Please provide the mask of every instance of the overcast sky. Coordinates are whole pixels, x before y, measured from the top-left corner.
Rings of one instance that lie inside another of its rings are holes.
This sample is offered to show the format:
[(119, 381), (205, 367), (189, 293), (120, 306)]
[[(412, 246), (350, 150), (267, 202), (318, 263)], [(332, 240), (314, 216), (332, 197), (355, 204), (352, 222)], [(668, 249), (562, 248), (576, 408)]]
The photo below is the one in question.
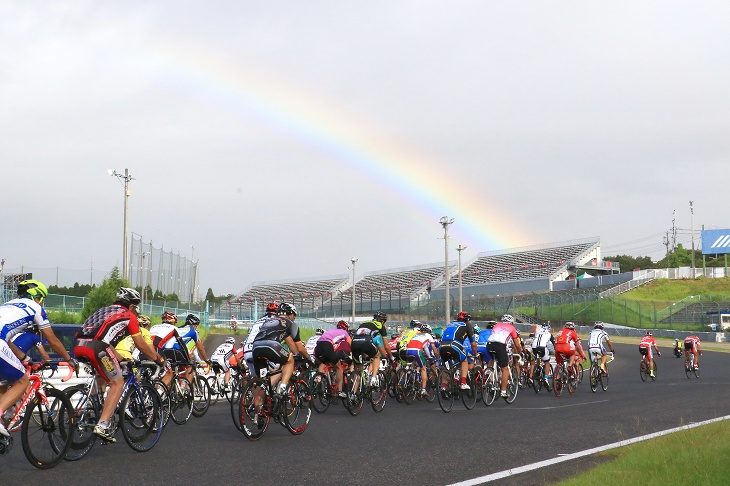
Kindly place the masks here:
[(599, 236), (604, 254), (665, 255), (662, 241), (675, 219), (680, 243), (690, 246), (690, 227), (699, 228), (728, 228), (727, 198), (730, 148), (730, 2), (576, 2), (398, 1), (38, 2), (0, 1), (0, 154), (3, 213), (0, 250), (7, 271), (27, 267), (101, 270), (122, 264), (123, 186), (106, 169), (130, 170), (129, 229), (145, 241), (199, 259), (203, 294), (209, 286), (218, 294), (242, 292), (251, 282), (349, 274), (350, 258), (358, 256), (357, 273), (434, 263), (445, 259), (441, 215), (456, 219), (449, 229), (450, 259), (461, 244), (466, 261), (483, 252)]

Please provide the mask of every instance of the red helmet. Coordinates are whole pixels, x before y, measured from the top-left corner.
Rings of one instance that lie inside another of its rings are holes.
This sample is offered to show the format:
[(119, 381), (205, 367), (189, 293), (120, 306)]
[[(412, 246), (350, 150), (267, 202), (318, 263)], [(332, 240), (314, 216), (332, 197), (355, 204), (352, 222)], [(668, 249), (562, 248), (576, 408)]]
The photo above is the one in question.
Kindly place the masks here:
[(272, 314), (273, 313), (277, 313), (278, 311), (278, 305), (274, 302), (272, 302), (268, 304), (266, 309), (266, 313)]
[(471, 320), (471, 315), (466, 312), (460, 312), (457, 317), (457, 321), (464, 322), (468, 321), (466, 320)]
[(178, 319), (177, 315), (174, 313), (169, 311), (165, 311), (162, 315), (162, 322), (166, 323), (170, 323), (174, 324), (177, 323)]
[(336, 328), (341, 329), (347, 331), (349, 331), (349, 325), (346, 321), (342, 320), (340, 320), (337, 324)]

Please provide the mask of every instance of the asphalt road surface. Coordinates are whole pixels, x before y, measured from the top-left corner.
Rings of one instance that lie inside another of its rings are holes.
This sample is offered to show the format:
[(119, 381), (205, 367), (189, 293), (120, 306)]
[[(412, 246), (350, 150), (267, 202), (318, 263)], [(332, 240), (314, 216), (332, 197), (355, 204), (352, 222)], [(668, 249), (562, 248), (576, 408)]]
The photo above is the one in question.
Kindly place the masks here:
[[(52, 470), (42, 471), (33, 468), (24, 457), (18, 433), (12, 450), (0, 458), (0, 485), (11, 485), (50, 481), (57, 484), (92, 485), (159, 485), (182, 481), (191, 484), (281, 484), (325, 486), (391, 484), (421, 484), (446, 485), (638, 436), (729, 414), (730, 354), (704, 351), (701, 379), (686, 379), (682, 359), (675, 358), (668, 347), (658, 361), (657, 381), (641, 382), (639, 375), (639, 355), (637, 345), (617, 344), (617, 359), (612, 363), (609, 390), (592, 393), (586, 376), (575, 395), (557, 397), (544, 391), (537, 395), (530, 389), (520, 390), (513, 405), (500, 400), (488, 408), (480, 402), (469, 412), (458, 401), (450, 413), (443, 413), (437, 403), (417, 402), (407, 406), (389, 398), (383, 413), (376, 414), (369, 407), (353, 418), (341, 405), (333, 406), (323, 415), (313, 413), (308, 429), (300, 436), (292, 436), (285, 428), (272, 422), (261, 440), (252, 443), (234, 427), (227, 402), (219, 402), (204, 416), (179, 427), (170, 421), (157, 445), (150, 452), (136, 453), (126, 445), (119, 432), (117, 444), (97, 446), (79, 462), (64, 462)], [(504, 480), (500, 484), (550, 484), (589, 467), (601, 458), (589, 457)]]

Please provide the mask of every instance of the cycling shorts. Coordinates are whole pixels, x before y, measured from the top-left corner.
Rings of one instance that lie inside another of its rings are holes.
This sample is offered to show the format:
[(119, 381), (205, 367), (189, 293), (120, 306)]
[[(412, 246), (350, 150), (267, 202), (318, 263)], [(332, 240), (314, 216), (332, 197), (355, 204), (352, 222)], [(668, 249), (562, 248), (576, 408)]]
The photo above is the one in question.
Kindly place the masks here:
[(443, 363), (445, 363), (449, 361), (460, 362), (464, 361), (467, 357), (467, 355), (461, 342), (457, 341), (445, 341), (447, 342), (442, 342), (439, 351)]
[(269, 361), (281, 365), (287, 363), (290, 358), (291, 353), (281, 345), (278, 341), (269, 340), (255, 341), (251, 352), (253, 364), (255, 372), (255, 376), (260, 377), (260, 371), (265, 368), (268, 368)]
[(181, 366), (187, 366), (189, 359), (184, 352), (179, 349), (173, 348), (165, 348), (157, 351), (167, 360), (174, 364)]
[(87, 360), (94, 369), (98, 375), (102, 377), (107, 383), (122, 378), (122, 371), (112, 346), (102, 341), (94, 339), (80, 339), (74, 349), (74, 356), (80, 360)]
[(211, 361), (213, 368), (216, 373), (223, 372), (227, 372), (230, 367), (231, 366), (228, 360), (223, 357)]
[(357, 364), (361, 364), (362, 360), (361, 359), (363, 355), (370, 359), (374, 358), (378, 352), (378, 349), (370, 335), (357, 335), (352, 339), (351, 346), (353, 360)]
[(487, 349), (489, 354), (495, 353), (497, 364), (502, 368), (506, 368), (509, 364), (509, 356), (507, 351), (507, 347), (505, 343), (493, 342), (487, 342)]
[(563, 357), (568, 358), (572, 357), (576, 353), (576, 349), (568, 344), (563, 343), (563, 344), (555, 344), (556, 363), (559, 364), (563, 362)]
[(538, 358), (542, 359), (542, 361), (546, 362), (550, 361), (550, 354), (546, 347), (538, 346), (540, 347), (536, 347), (532, 348), (533, 354)]
[(25, 373), (25, 369), (22, 363), (14, 354), (5, 340), (0, 339), (0, 379), (12, 384), (22, 378)]
[(653, 359), (653, 355), (652, 348), (651, 346), (639, 346), (639, 351), (642, 356), (647, 356), (650, 358), (648, 359)]
[(406, 357), (407, 357), (406, 361), (414, 361), (416, 365), (420, 368), (426, 365), (426, 357), (422, 349), (418, 349), (414, 348), (415, 349), (406, 349)]
[(347, 358), (347, 354), (343, 351), (335, 351), (332, 343), (327, 341), (319, 341), (316, 345), (314, 351), (315, 357), (322, 363), (332, 365), (336, 365), (340, 361)]
[(684, 349), (689, 352), (690, 352), (696, 355), (697, 351), (694, 341), (685, 341), (684, 344)]
[(588, 352), (592, 355), (596, 355), (597, 354), (603, 356), (601, 355), (606, 355), (608, 352), (607, 348), (602, 344), (598, 347), (590, 347)]

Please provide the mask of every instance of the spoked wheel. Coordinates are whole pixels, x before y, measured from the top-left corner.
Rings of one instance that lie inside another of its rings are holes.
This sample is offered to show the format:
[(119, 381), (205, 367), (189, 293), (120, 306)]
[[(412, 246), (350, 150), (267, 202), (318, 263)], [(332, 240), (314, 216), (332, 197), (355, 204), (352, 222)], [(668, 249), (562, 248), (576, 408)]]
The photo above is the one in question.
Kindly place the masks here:
[(328, 387), (327, 377), (322, 372), (316, 372), (311, 379), (311, 390), (312, 400), (311, 405), (317, 413), (324, 413), (328, 408), (330, 404), (329, 385)]
[(220, 396), (223, 395), (222, 384), (219, 388), (217, 380), (217, 375), (214, 375), (207, 377), (206, 382), (207, 380), (210, 392), (210, 404), (212, 405), (216, 404)]
[(484, 404), (490, 407), (495, 401), (500, 392), (500, 385), (501, 381), (499, 378), (499, 373), (491, 369), (487, 369), (484, 388), (482, 392), (482, 399)]
[(365, 385), (362, 381), (362, 373), (356, 372), (351, 374), (350, 386), (348, 392), (348, 396), (346, 400), (349, 413), (354, 416), (358, 415), (362, 409), (364, 400), (364, 389)]
[(507, 390), (506, 388), (507, 396), (505, 399), (505, 401), (510, 404), (514, 402), (516, 398), (519, 388), (518, 379), (517, 381), (516, 375), (513, 368), (510, 369), (511, 373), (507, 385)]
[(382, 411), (385, 405), (388, 396), (387, 391), (387, 384), (384, 373), (380, 371), (377, 376), (378, 376), (378, 384), (370, 387), (370, 397), (371, 405), (374, 411), (378, 413)]
[(466, 382), (469, 387), (469, 390), (460, 390), (461, 399), (466, 409), (470, 410), (474, 408), (477, 399), (477, 395), (476, 384), (474, 378), (473, 369), (467, 373), (467, 380)]
[(649, 377), (653, 380), (651, 381), (655, 381), (657, 376), (657, 372), (658, 368), (656, 360), (653, 360), (653, 376), (650, 372)]
[(248, 383), (248, 380), (238, 380), (235, 386), (232, 390), (229, 395), (230, 399), (230, 405), (231, 413), (234, 424), (239, 431), (242, 431), (240, 417), (241, 400), (244, 391)]
[(429, 367), (427, 371), (427, 382), (425, 399), (428, 403), (432, 403), (436, 398), (438, 391), (438, 375), (433, 369)]
[(556, 368), (553, 374), (553, 381), (552, 385), (554, 394), (559, 397), (562, 393), (565, 384), (567, 380), (567, 374), (564, 367), (561, 365)]
[(166, 426), (170, 417), (171, 404), (170, 403), (169, 388), (160, 380), (153, 380), (152, 385), (155, 389), (160, 397), (161, 407), (161, 411), (163, 418), (163, 427)]
[(194, 396), (192, 410), (192, 415), (197, 418), (202, 417), (208, 411), (210, 404), (210, 387), (206, 379), (199, 375), (195, 375), (193, 386)]
[(648, 366), (645, 360), (643, 358), (640, 363), (640, 376), (642, 381), (645, 382), (647, 381), (648, 373)]
[(394, 396), (399, 403), (403, 403), (405, 400), (405, 392), (407, 384), (408, 372), (404, 367), (400, 367), (397, 373), (397, 377), (396, 382)]
[(416, 397), (416, 393), (421, 388), (417, 385), (420, 383), (420, 374), (418, 374), (418, 383), (416, 380), (416, 372), (410, 370), (406, 371), (405, 381), (403, 389), (403, 399), (406, 404), (412, 404)]
[(606, 373), (601, 373), (599, 374), (599, 378), (602, 390), (606, 391), (608, 387), (609, 379), (608, 368), (606, 368)]
[(169, 390), (170, 394), (170, 416), (174, 423), (180, 425), (184, 424), (189, 420), (192, 411), (193, 395), (192, 387), (189, 381), (180, 375), (174, 378)]
[(239, 418), (241, 425), (241, 430), (248, 439), (254, 441), (259, 439), (265, 431), (270, 421), (270, 416), (269, 412), (271, 399), (266, 390), (264, 379), (253, 379), (248, 384), (242, 394), (239, 414)]
[(391, 367), (387, 373), (388, 383), (387, 381), (388, 387), (388, 395), (392, 398), (396, 398), (398, 378), (398, 373), (395, 369)]
[(161, 412), (161, 401), (157, 390), (151, 385), (144, 383), (136, 387), (131, 388), (122, 401), (120, 417), (120, 427), (126, 442), (136, 451), (143, 452), (150, 450), (158, 441), (163, 429), (163, 416)]
[(456, 392), (453, 381), (453, 374), (447, 369), (443, 368), (439, 371), (438, 380), (438, 393), (437, 395), (440, 408), (446, 413), (450, 412), (453, 407)]
[(309, 420), (311, 416), (311, 407), (310, 409), (311, 397), (309, 388), (304, 380), (296, 380), (289, 388), (289, 392), (281, 404), (282, 408), (281, 411), (285, 427), (293, 434), (296, 435), (302, 434), (308, 426)]
[(600, 367), (595, 363), (593, 363), (590, 368), (589, 380), (591, 391), (595, 393), (598, 388), (600, 380)]
[(72, 461), (78, 460), (82, 458), (90, 451), (94, 444), (97, 436), (93, 434), (93, 430), (99, 419), (98, 412), (101, 408), (100, 404), (96, 403), (96, 399), (89, 396), (86, 389), (82, 386), (72, 386), (65, 389), (64, 393), (69, 399), (74, 411), (75, 419), (71, 444), (64, 458), (65, 460)]
[(579, 370), (577, 365), (573, 365), (572, 369), (569, 367), (567, 378), (567, 388), (570, 395), (572, 395), (576, 392), (579, 381)]
[(543, 374), (541, 365), (536, 365), (533, 372), (533, 376), (532, 387), (535, 392), (539, 394), (543, 385)]
[(74, 435), (75, 421), (74, 409), (69, 399), (62, 391), (52, 388), (46, 389), (47, 403), (43, 400), (39, 393), (29, 402), (26, 408), (21, 431), (22, 444), (25, 455), (31, 464), (40, 469), (48, 469), (53, 467), (61, 461), (69, 449)]

